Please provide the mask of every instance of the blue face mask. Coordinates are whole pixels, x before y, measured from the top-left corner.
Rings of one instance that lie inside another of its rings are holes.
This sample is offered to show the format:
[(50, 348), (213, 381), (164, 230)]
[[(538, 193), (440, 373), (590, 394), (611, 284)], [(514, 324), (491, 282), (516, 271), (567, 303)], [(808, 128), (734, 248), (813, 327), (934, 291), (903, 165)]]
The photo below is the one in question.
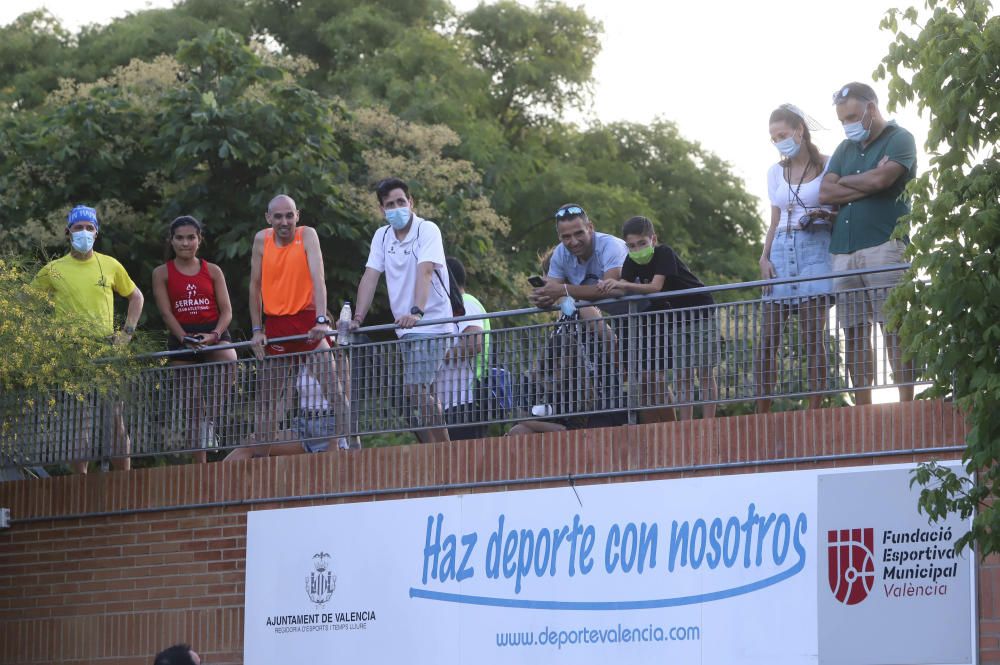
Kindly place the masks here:
[(93, 248), (96, 234), (90, 231), (77, 231), (71, 233), (71, 245), (74, 250), (81, 253), (88, 253)]
[(411, 213), (409, 207), (398, 207), (400, 208), (386, 209), (384, 212), (386, 220), (391, 227), (396, 230), (401, 230), (406, 227), (410, 221)]
[(774, 144), (774, 147), (778, 150), (780, 154), (786, 158), (794, 158), (799, 152), (801, 148), (801, 144), (795, 141), (794, 137), (788, 137)]
[(865, 116), (869, 114), (866, 108), (865, 113), (860, 121), (852, 123), (843, 124), (844, 131), (847, 139), (857, 143), (862, 143), (869, 139), (870, 133), (870, 126), (866, 129), (864, 125)]
[(562, 298), (559, 304), (560, 310), (563, 315), (567, 317), (572, 317), (577, 311), (574, 299), (571, 297), (567, 296)]

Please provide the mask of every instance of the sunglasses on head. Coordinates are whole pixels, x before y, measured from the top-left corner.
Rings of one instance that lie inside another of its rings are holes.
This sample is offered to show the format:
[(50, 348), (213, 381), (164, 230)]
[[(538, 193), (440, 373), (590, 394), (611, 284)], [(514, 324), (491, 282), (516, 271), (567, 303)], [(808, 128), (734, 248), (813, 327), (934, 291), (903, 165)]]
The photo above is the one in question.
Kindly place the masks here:
[(845, 87), (838, 90), (832, 95), (833, 105), (839, 105), (846, 102), (849, 98), (853, 97), (866, 103), (874, 103), (874, 101), (864, 96), (855, 94), (851, 95), (851, 89), (845, 86)]
[(567, 217), (580, 216), (584, 216), (585, 214), (584, 210), (580, 207), (575, 205), (563, 207), (556, 211), (554, 216), (557, 221)]

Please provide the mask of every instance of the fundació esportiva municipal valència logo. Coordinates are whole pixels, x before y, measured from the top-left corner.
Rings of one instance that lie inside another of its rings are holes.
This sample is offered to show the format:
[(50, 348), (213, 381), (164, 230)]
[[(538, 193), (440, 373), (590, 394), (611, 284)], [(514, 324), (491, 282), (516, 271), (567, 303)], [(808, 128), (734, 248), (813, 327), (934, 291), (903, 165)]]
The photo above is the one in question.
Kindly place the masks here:
[(865, 528), (827, 530), (828, 577), (830, 590), (838, 601), (849, 606), (859, 604), (877, 589), (884, 598), (893, 599), (948, 595), (950, 585), (959, 574), (959, 558), (952, 542), (952, 531), (950, 527), (943, 526), (938, 528), (918, 528), (902, 530)]
[(323, 607), (331, 598), (336, 588), (337, 577), (330, 568), (330, 555), (325, 552), (320, 552), (313, 555), (312, 562), (314, 569), (305, 577), (305, 589), (311, 601), (319, 607)]
[(912, 469), (909, 465), (880, 470), (842, 471), (819, 474), (815, 545), (819, 665), (858, 665), (874, 663), (973, 663), (975, 602), (972, 581), (973, 560), (955, 551), (955, 541), (969, 524), (955, 515), (933, 525), (917, 508), (918, 493), (910, 484)]
[(875, 580), (874, 542), (874, 529), (870, 528), (829, 530), (827, 540), (828, 572), (830, 588), (837, 600), (847, 605), (854, 605), (863, 601), (871, 591)]

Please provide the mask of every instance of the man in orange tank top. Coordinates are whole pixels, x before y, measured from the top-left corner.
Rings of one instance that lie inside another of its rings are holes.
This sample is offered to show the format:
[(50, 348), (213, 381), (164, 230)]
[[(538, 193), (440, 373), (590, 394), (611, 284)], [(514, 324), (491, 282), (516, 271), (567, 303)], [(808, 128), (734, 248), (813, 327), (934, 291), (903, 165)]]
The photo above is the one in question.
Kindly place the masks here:
[[(254, 443), (286, 442), (267, 446), (243, 446), (228, 456), (227, 461), (259, 456), (315, 452), (347, 447), (346, 425), (349, 421), (349, 369), (344, 358), (338, 365), (326, 336), (331, 330), (326, 304), (327, 300), (323, 262), (318, 236), (314, 228), (298, 226), (299, 212), (293, 199), (285, 195), (279, 195), (270, 201), (265, 218), (271, 227), (260, 231), (255, 236), (252, 253), (249, 299), (253, 331), (252, 350), (260, 362), (255, 412), (257, 416)], [(288, 398), (301, 372), (306, 372), (320, 384), (327, 405), (332, 405), (335, 423), (334, 445), (328, 440), (288, 441), (292, 433), (278, 433), (278, 425), (284, 418)], [(307, 339), (287, 341), (281, 338), (308, 335)]]

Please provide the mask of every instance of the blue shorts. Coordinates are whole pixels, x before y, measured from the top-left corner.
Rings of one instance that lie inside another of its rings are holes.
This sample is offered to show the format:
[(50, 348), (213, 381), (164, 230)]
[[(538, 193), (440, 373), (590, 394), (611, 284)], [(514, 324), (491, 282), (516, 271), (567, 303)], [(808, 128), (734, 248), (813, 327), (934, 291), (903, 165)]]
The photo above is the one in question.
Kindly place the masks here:
[(336, 438), (336, 424), (334, 416), (326, 411), (316, 413), (304, 413), (294, 418), (293, 423), (293, 428), (300, 438), (305, 451), (311, 453), (324, 452), (329, 449), (331, 441)]

